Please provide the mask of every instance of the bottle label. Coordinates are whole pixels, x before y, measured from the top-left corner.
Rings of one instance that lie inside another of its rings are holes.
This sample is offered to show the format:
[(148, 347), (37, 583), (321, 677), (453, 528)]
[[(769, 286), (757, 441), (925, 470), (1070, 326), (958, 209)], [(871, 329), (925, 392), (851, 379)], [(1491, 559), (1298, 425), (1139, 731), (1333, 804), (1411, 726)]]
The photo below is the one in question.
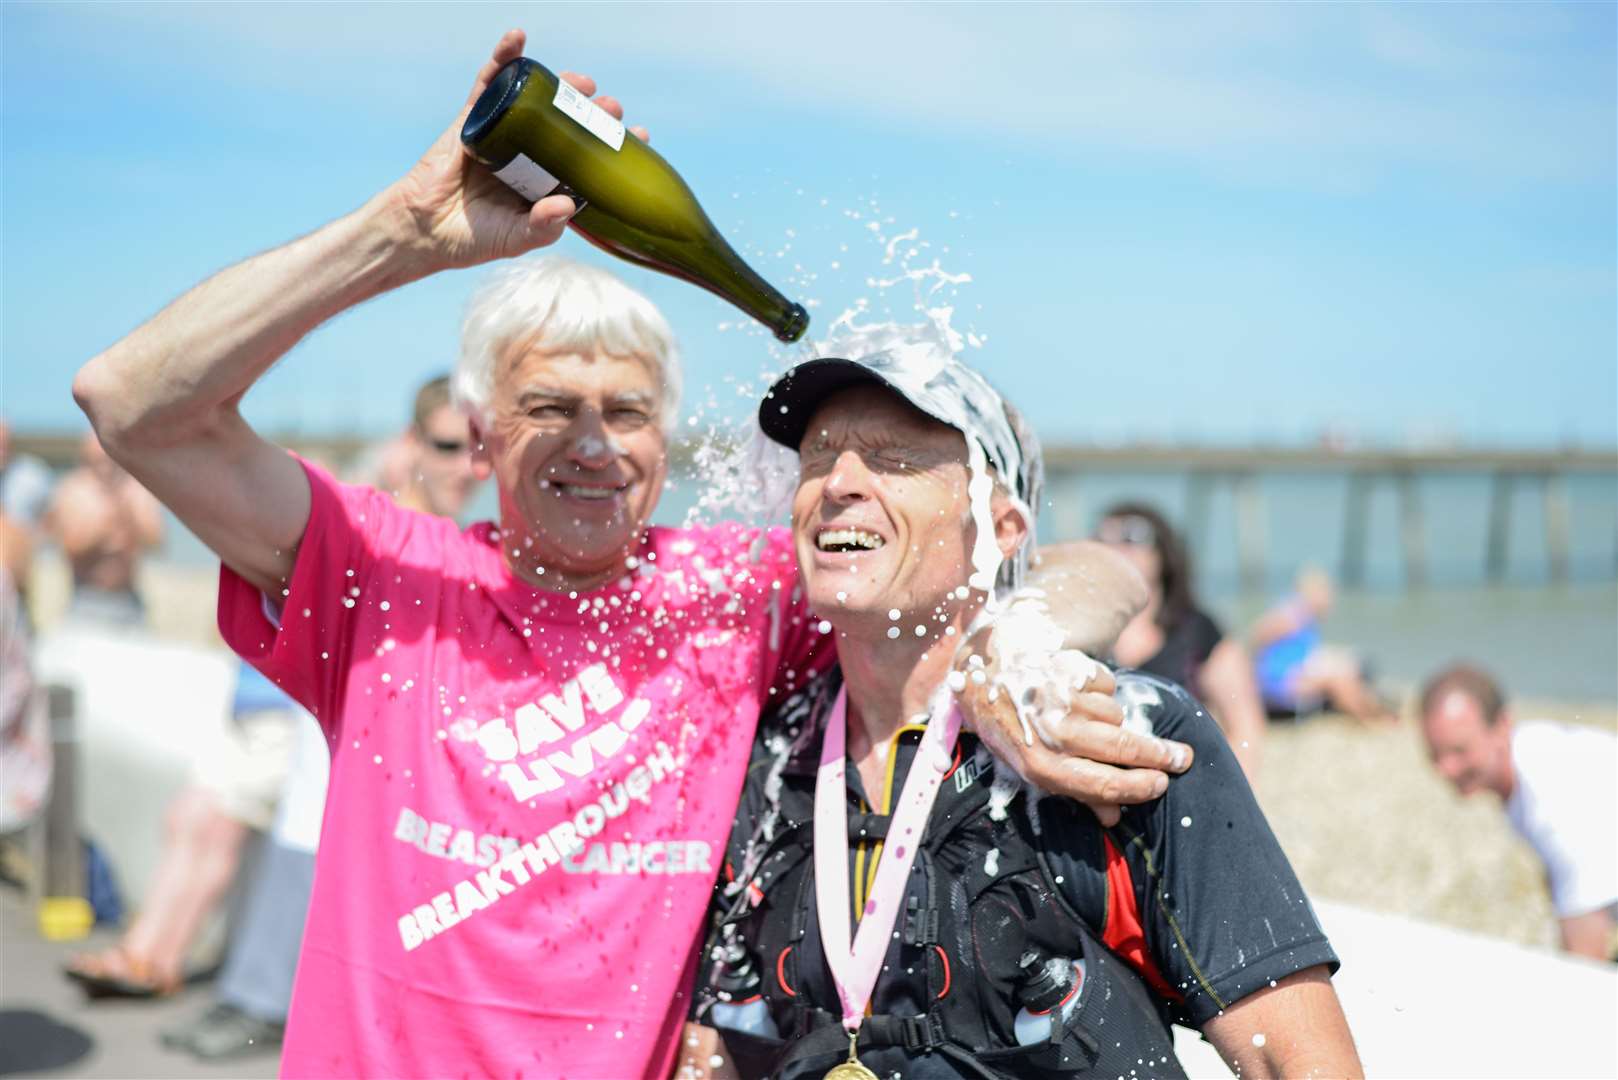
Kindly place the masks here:
[(497, 178), (531, 202), (537, 202), (556, 190), (561, 185), (557, 179), (522, 153), (518, 153), (510, 163), (494, 173)]
[(558, 88), (552, 104), (558, 109), (585, 128), (615, 151), (620, 150), (624, 141), (625, 125), (587, 98), (564, 80), (558, 80)]

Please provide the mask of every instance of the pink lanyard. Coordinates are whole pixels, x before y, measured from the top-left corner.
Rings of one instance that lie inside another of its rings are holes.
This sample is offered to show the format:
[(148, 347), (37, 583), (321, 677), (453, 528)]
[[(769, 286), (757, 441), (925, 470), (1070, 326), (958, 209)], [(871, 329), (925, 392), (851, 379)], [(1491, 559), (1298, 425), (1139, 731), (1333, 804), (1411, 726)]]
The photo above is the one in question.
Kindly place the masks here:
[(893, 813), (875, 882), (851, 949), (845, 748), (846, 688), (839, 692), (825, 731), (815, 793), (813, 839), (817, 902), (821, 939), (843, 1010), (843, 1027), (852, 1034), (857, 1032), (876, 983), (905, 891), (905, 883), (939, 787), (952, 762), (952, 756), (962, 716), (948, 695), (933, 712)]

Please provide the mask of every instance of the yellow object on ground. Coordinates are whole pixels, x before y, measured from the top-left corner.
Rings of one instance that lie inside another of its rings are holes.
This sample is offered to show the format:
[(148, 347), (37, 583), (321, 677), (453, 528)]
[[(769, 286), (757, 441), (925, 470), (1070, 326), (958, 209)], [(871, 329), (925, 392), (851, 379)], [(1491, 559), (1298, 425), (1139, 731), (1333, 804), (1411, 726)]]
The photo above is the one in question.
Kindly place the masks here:
[(39, 930), (43, 937), (52, 941), (78, 940), (87, 936), (94, 924), (95, 918), (90, 904), (86, 899), (79, 897), (46, 897), (40, 901), (38, 913)]

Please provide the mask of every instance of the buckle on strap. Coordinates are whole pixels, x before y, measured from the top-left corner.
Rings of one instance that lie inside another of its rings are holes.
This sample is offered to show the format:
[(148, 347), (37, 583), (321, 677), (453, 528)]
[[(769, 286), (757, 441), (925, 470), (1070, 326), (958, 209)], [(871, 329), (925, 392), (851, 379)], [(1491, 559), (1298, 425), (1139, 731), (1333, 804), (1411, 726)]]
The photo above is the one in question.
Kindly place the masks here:
[(945, 1043), (942, 1021), (934, 1011), (921, 1016), (893, 1018), (898, 1022), (900, 1039), (905, 1049), (913, 1051), (931, 1051)]
[(863, 1049), (875, 1049), (884, 1047), (897, 1046), (912, 1052), (932, 1051), (946, 1044), (942, 1021), (933, 1011), (923, 1016), (901, 1016), (882, 1014), (867, 1017), (861, 1026), (859, 1034), (859, 1046)]
[(935, 905), (930, 904), (924, 908), (920, 897), (912, 895), (907, 899), (905, 918), (901, 936), (902, 943), (911, 946), (924, 946), (938, 943), (939, 913)]

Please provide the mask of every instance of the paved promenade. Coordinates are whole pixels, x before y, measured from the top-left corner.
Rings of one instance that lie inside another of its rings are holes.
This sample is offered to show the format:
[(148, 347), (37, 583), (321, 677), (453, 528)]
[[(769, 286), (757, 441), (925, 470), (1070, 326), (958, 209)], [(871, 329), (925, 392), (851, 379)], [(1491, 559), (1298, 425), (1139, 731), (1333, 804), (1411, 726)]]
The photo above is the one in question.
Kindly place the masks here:
[[(78, 989), (60, 974), (60, 965), (69, 953), (87, 947), (85, 942), (57, 944), (43, 941), (36, 932), (33, 916), (16, 889), (0, 888), (0, 1076), (115, 1078), (122, 1080), (188, 1080), (192, 1078), (268, 1078), (276, 1076), (278, 1055), (273, 1052), (235, 1061), (201, 1063), (188, 1055), (165, 1049), (158, 1040), (158, 1030), (199, 1015), (211, 1002), (209, 983), (193, 986), (164, 1001), (87, 1003)], [(109, 944), (115, 939), (113, 933), (102, 929), (91, 936), (89, 944)]]

